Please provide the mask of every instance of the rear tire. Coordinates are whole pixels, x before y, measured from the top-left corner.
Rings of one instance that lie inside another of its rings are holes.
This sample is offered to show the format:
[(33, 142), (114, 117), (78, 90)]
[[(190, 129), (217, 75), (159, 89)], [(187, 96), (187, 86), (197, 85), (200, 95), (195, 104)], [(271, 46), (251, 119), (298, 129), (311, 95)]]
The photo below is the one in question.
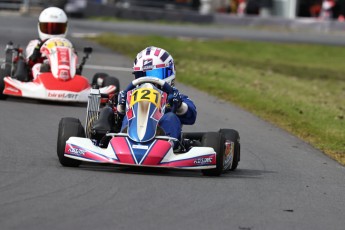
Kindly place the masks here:
[(115, 94), (116, 96), (119, 92), (120, 87), (120, 83), (118, 79), (116, 77), (110, 76), (108, 76), (105, 78), (104, 79), (102, 87), (113, 85), (117, 88), (115, 90)]
[[(19, 58), (16, 63), (16, 65), (13, 77), (14, 78), (22, 82), (28, 82), (29, 80), (28, 69), (27, 64), (26, 64), (24, 59), (23, 58)], [(43, 67), (46, 64), (42, 64)]]
[(224, 159), (224, 139), (223, 135), (219, 132), (208, 132), (203, 135), (202, 142), (202, 146), (207, 147), (211, 147), (215, 150), (216, 154), (216, 168), (212, 169), (208, 169), (202, 170), (202, 174), (206, 176), (220, 176), (223, 171)]
[(76, 118), (66, 117), (67, 118), (62, 118), (59, 123), (58, 135), (57, 146), (57, 154), (61, 165), (68, 167), (78, 167), (81, 163), (81, 161), (69, 158), (64, 156), (65, 150), (66, 141), (72, 136), (77, 137), (85, 137), (85, 132), (83, 127), (81, 124), (80, 120)]
[[(3, 93), (5, 86), (4, 78), (8, 76), (12, 77), (13, 56), (13, 48), (12, 48), (7, 49), (6, 47), (5, 58), (5, 62), (3, 63), (2, 64), (0, 68), (0, 100), (3, 100), (7, 98), (7, 95), (4, 95)], [(12, 41), (7, 44), (9, 45), (13, 45)]]
[(240, 161), (240, 137), (238, 131), (231, 129), (220, 129), (219, 131), (224, 137), (225, 141), (229, 141), (234, 143), (234, 151), (233, 160), (230, 168), (228, 169), (232, 171), (233, 171), (237, 169), (239, 161)]
[(103, 83), (104, 79), (109, 75), (106, 73), (98, 73), (94, 74), (92, 81), (92, 86), (94, 85), (98, 85), (99, 87), (103, 87)]

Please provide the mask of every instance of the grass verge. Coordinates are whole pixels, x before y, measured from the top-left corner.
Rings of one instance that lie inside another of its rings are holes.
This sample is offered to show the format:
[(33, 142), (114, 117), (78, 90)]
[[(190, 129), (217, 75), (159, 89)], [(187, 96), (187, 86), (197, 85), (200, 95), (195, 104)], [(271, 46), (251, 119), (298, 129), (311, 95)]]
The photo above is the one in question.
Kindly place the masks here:
[(123, 36), (111, 34), (104, 34), (92, 40), (134, 59), (138, 52), (148, 46), (157, 46), (166, 49), (174, 56), (179, 82), (190, 85), (201, 90), (209, 92), (220, 98), (227, 100), (292, 133), (324, 152), (332, 158), (345, 165), (345, 69), (344, 61), (345, 57), (345, 48), (321, 45), (288, 44), (226, 40), (208, 41), (169, 38), (156, 36)]

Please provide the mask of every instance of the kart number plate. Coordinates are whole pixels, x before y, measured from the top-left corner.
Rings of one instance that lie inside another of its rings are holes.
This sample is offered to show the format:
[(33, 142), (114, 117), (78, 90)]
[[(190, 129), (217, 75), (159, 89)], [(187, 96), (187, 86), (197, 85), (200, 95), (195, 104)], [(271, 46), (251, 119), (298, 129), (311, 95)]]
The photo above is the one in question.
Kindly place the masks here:
[(136, 103), (143, 101), (147, 101), (153, 103), (159, 110), (161, 103), (161, 99), (160, 94), (157, 90), (148, 88), (142, 88), (135, 90), (132, 94), (130, 102), (130, 107), (131, 107)]
[(46, 47), (49, 49), (51, 49), (55, 47), (65, 47), (72, 48), (72, 47), (71, 43), (65, 40), (56, 40), (58, 39), (50, 41), (46, 44)]

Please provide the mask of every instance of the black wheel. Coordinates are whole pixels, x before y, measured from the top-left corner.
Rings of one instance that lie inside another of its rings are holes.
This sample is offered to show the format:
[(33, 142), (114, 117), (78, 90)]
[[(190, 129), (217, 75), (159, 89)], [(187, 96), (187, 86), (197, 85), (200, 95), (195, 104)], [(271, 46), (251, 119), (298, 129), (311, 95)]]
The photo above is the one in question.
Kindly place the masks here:
[(224, 166), (225, 170), (229, 169), (229, 170), (233, 171), (237, 169), (239, 161), (240, 161), (240, 137), (238, 131), (231, 129), (220, 129), (219, 131), (223, 136), (225, 140), (225, 145), (229, 144), (227, 145), (229, 146), (225, 146), (225, 150), (224, 157), (225, 157), (224, 162)]
[(117, 78), (112, 76), (109, 76), (105, 78), (104, 79), (102, 87), (113, 85), (116, 87), (115, 92), (115, 94), (118, 94), (119, 92), (120, 87), (120, 83), (118, 79)]
[(6, 71), (4, 69), (0, 69), (0, 100), (5, 100), (7, 97), (7, 95), (3, 94), (3, 93), (5, 86), (4, 78), (6, 75)]
[(97, 73), (95, 74), (94, 75), (92, 81), (92, 85), (98, 85), (99, 87), (103, 87), (103, 83), (104, 79), (109, 75), (106, 73)]
[(64, 154), (66, 142), (69, 138), (73, 136), (78, 137), (85, 137), (85, 133), (84, 129), (79, 120), (79, 119), (68, 117), (64, 118), (62, 118), (59, 123), (58, 137), (57, 144), (57, 154), (61, 165), (68, 167), (78, 167), (81, 163), (81, 161), (69, 158), (64, 156)]
[(208, 132), (203, 135), (202, 142), (202, 146), (209, 147), (211, 147), (215, 150), (216, 154), (216, 168), (212, 169), (208, 169), (202, 170), (202, 174), (206, 176), (220, 176), (223, 171), (224, 161), (224, 138), (222, 134), (218, 132)]

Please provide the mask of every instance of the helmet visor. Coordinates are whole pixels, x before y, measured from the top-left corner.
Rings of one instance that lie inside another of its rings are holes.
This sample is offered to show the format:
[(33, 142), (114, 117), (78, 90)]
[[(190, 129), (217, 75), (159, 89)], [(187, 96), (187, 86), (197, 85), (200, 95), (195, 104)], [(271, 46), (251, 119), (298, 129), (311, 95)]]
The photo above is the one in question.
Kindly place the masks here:
[(168, 68), (160, 68), (152, 70), (142, 71), (138, 71), (134, 72), (135, 78), (136, 79), (138, 78), (147, 76), (148, 77), (153, 77), (158, 78), (164, 80), (166, 78), (167, 78), (173, 74), (173, 72), (171, 68), (167, 67)]
[(67, 23), (57, 23), (45, 22), (41, 22), (39, 23), (40, 31), (43, 33), (53, 35), (57, 35), (64, 34), (66, 32), (67, 28)]

